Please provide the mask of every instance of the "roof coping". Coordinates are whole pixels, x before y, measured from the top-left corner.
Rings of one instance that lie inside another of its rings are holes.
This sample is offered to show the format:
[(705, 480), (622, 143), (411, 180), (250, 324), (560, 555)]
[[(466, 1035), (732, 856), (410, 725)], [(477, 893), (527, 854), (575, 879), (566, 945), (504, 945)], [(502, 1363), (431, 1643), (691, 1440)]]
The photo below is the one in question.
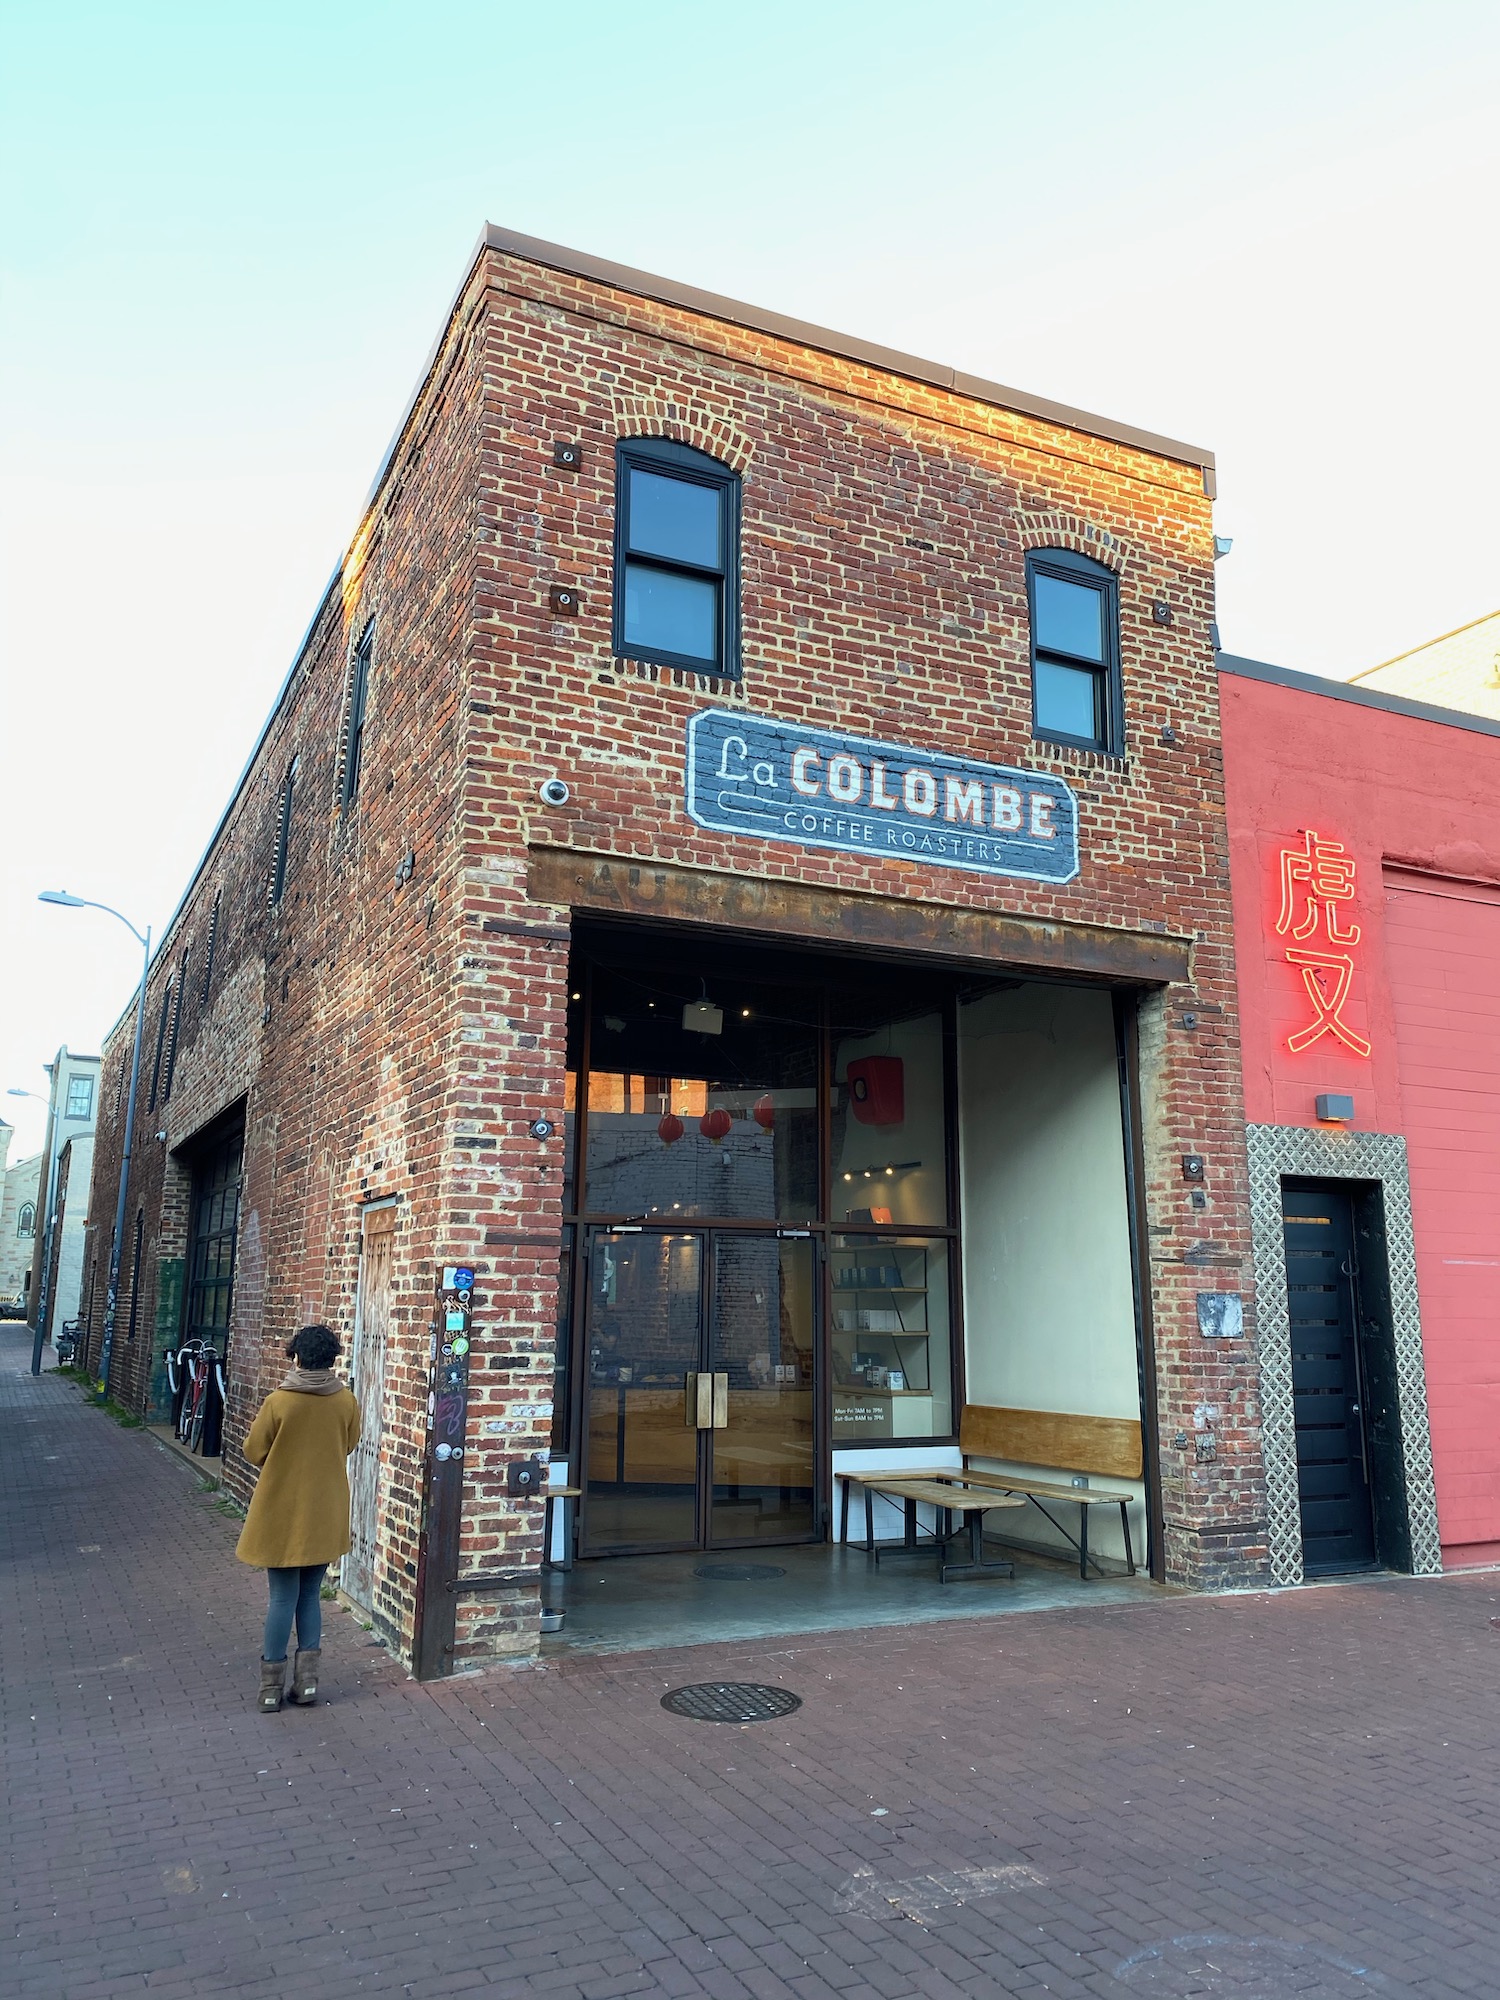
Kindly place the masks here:
[(948, 390), (956, 394), (1201, 468), (1211, 476), (1216, 461), (1209, 450), (1002, 385), (944, 364), (922, 358), (490, 223), (482, 239), (488, 248), (513, 257), (743, 327)]
[(1222, 652), (1216, 657), (1220, 672), (1293, 689), (1475, 733), (1500, 737), (1500, 721), (1358, 686)]

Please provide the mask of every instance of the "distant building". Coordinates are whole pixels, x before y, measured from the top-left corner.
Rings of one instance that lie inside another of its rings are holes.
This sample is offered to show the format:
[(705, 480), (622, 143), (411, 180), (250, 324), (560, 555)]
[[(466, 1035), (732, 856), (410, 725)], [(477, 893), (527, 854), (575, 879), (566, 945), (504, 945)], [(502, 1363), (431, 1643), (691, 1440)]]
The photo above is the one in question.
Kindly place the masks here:
[(31, 1269), (36, 1236), (42, 1154), (8, 1162), (9, 1149), (14, 1137), (14, 1127), (0, 1119), (0, 1305), (26, 1304), (30, 1295)]
[(1394, 695), (1500, 721), (1500, 614), (1500, 610), (1353, 677), (1353, 683), (1373, 692)]
[[(46, 1068), (50, 1079), (49, 1109), (41, 1163), (37, 1230), (32, 1249), (27, 1322), (50, 1339), (65, 1322), (78, 1317), (83, 1254), (82, 1238), (99, 1090), (100, 1057), (71, 1053), (65, 1045)], [(74, 1202), (64, 1231), (59, 1200), (64, 1157), (74, 1141), (88, 1140), (88, 1158), (74, 1156), (73, 1167)]]
[(94, 1144), (93, 1131), (68, 1138), (59, 1153), (43, 1289), (49, 1302), (48, 1334), (54, 1338), (63, 1325), (78, 1318), (81, 1299), (88, 1204)]

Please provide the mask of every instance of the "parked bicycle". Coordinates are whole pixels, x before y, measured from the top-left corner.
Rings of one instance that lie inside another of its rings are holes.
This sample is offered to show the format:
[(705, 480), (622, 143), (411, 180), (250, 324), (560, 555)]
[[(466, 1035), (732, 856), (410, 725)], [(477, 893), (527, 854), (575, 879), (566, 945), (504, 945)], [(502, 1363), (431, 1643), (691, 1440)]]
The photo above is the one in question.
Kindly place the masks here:
[(202, 1453), (206, 1434), (218, 1435), (227, 1398), (222, 1354), (210, 1341), (194, 1339), (165, 1354), (165, 1359), (173, 1401), (173, 1426), (176, 1437), (192, 1451)]
[(54, 1345), (59, 1367), (69, 1366), (73, 1361), (77, 1350), (78, 1340), (78, 1326), (76, 1321), (64, 1322), (56, 1337)]

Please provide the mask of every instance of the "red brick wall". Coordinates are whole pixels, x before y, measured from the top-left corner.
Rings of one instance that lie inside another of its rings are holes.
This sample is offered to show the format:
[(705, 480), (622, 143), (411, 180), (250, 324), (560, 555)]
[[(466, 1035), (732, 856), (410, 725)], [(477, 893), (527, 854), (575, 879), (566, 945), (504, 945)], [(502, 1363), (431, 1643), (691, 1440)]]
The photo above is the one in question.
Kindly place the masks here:
[[(1170, 1566), (1184, 1580), (1259, 1574), (1265, 1540), (1250, 1341), (1223, 1358), (1197, 1333), (1195, 1292), (1249, 1287), (1242, 1126), (1216, 680), (1209, 637), (1213, 590), (1211, 520), (1199, 470), (490, 252), (481, 545), (473, 649), (468, 836), (474, 857), (499, 863), (475, 875), (466, 912), (475, 953), (475, 1085), (506, 1075), (493, 1156), (478, 1153), (473, 1254), (483, 1253), (485, 1214), (513, 1240), (516, 1324), (546, 1349), (559, 1178), (555, 1162), (522, 1135), (529, 1114), (562, 1107), (562, 909), (528, 904), (521, 858), (532, 843), (1182, 935), (1194, 940), (1192, 984), (1148, 1009), (1146, 1145)], [(730, 699), (805, 722), (1058, 773), (1080, 793), (1083, 871), (1062, 889), (718, 836), (691, 825), (682, 808), (683, 725), (694, 708)], [(718, 456), (743, 472), (743, 687), (614, 659), (610, 632), (615, 439), (630, 434), (670, 435)], [(1032, 743), (1024, 551), (1061, 543), (1105, 560), (1119, 573), (1128, 753), (1122, 760)], [(1179, 1160), (1186, 1151), (1207, 1157), (1208, 1211), (1191, 1212)], [(552, 619), (546, 600), (555, 583), (582, 593), (579, 619)], [(567, 808), (541, 807), (536, 787), (557, 774), (573, 788)], [(553, 470), (552, 443), (581, 441), (582, 471)], [(1212, 1435), (1212, 1461), (1172, 1442)]]
[[(232, 1340), (226, 1483), (245, 1499), (251, 1480), (235, 1449), (261, 1399), (286, 1369), (281, 1346), (300, 1324), (320, 1319), (351, 1339), (363, 1201), (400, 1196), (384, 1432), (389, 1495), (376, 1616), (385, 1632), (410, 1643), (433, 1265), (444, 1257), (445, 1178), (455, 1115), (453, 978), (460, 905), (458, 848), (464, 642), (471, 588), (479, 350), (460, 310), (372, 513), (327, 597), (244, 784), (155, 961), (149, 994), (130, 1212), (143, 1203), (148, 1221), (141, 1282), (155, 1300), (160, 1260), (186, 1251), (191, 1140), (239, 1100), (246, 1106), (244, 1178)], [(107, 1044), (92, 1215), (111, 1215), (124, 1127), (116, 1094), (134, 1026), (128, 1012)], [(347, 814), (339, 808), (351, 652), (370, 617), (378, 619), (357, 801)], [(136, 1343), (128, 1345), (128, 1244), (111, 1371), (118, 1395), (142, 1408), (150, 1396), (152, 1314), (142, 1311)], [(172, 1095), (147, 1114), (161, 988), (189, 949)], [(273, 909), (269, 887), (283, 783), (293, 755), (299, 759), (284, 894)], [(95, 1227), (91, 1359), (98, 1363), (110, 1231)], [(200, 990), (214, 901), (219, 902), (210, 989)], [(414, 872), (396, 881), (407, 854)]]

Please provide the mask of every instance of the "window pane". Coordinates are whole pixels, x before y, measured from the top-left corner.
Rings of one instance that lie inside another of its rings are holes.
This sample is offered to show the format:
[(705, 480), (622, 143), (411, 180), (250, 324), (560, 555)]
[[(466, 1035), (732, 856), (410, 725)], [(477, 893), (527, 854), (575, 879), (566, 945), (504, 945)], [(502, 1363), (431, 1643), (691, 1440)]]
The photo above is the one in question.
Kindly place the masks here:
[(1037, 648), (1061, 652), (1080, 658), (1099, 662), (1103, 660), (1103, 592), (1093, 588), (1039, 573), (1033, 576)]
[(831, 998), (834, 1051), (831, 1129), (832, 1184), (830, 1221), (902, 1225), (947, 1223), (947, 1142), (941, 1014), (908, 1012), (900, 1001), (882, 1002), (878, 986), (868, 993), (836, 991)]
[(946, 1244), (940, 1239), (880, 1238), (835, 1234), (828, 1239), (833, 1311), (830, 1345), (834, 1443), (857, 1444), (891, 1438), (945, 1437), (953, 1433), (953, 1413)]
[(1038, 660), (1034, 668), (1036, 726), (1039, 731), (1098, 741), (1102, 734), (1098, 709), (1100, 677), (1092, 672)]
[(802, 990), (727, 979), (710, 990), (721, 1017), (716, 1032), (695, 1032), (684, 1024), (684, 1008), (706, 992), (705, 977), (599, 967), (593, 978), (592, 1070), (588, 1078), (586, 1203), (590, 1213), (672, 1219), (706, 1215), (798, 1223), (816, 1215), (818, 1175), (817, 1083), (819, 1042), (817, 1003)]
[(713, 568), (722, 567), (721, 546), (722, 489), (631, 468), (630, 472), (629, 541), (630, 551)]
[(718, 584), (633, 563), (626, 568), (624, 637), (627, 649), (633, 646), (671, 652), (707, 662), (718, 661)]

